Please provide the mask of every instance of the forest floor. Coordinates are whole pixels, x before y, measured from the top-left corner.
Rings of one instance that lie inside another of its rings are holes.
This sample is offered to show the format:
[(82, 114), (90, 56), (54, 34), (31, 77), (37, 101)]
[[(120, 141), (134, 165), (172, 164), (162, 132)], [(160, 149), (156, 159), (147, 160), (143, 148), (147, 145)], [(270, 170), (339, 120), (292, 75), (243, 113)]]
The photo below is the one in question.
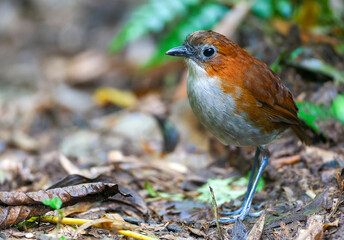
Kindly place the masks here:
[[(65, 3), (54, 7), (42, 1), (32, 5), (18, 2), (5, 1), (0, 7), (0, 13), (6, 12), (9, 19), (1, 28), (0, 47), (0, 186), (0, 239), (54, 239), (57, 233), (68, 239), (124, 239), (122, 229), (162, 239), (220, 239), (220, 231), (224, 239), (295, 239), (343, 239), (344, 219), (343, 189), (344, 185), (344, 127), (334, 119), (320, 122), (318, 133), (308, 127), (307, 132), (312, 140), (311, 146), (303, 146), (289, 129), (269, 146), (271, 160), (263, 175), (259, 190), (254, 197), (253, 203), (266, 211), (260, 218), (248, 217), (242, 222), (220, 225), (220, 230), (213, 224), (214, 212), (208, 190), (208, 183), (213, 187), (219, 209), (236, 210), (242, 202), (247, 183), (247, 174), (252, 164), (255, 148), (225, 147), (207, 132), (194, 116), (183, 92), (183, 82), (178, 83), (184, 67), (181, 62), (176, 62), (142, 73), (122, 59), (130, 60), (135, 47), (116, 56), (108, 56), (107, 49), (115, 24), (123, 14), (117, 7), (118, 15), (106, 11), (121, 1), (124, 7), (126, 0), (100, 4), (82, 3)], [(289, 35), (277, 33), (267, 38), (254, 24), (255, 18), (247, 21), (234, 37), (238, 44), (247, 47), (251, 53), (269, 64), (277, 59), (282, 49), (290, 51), (297, 46), (308, 47), (310, 56), (315, 56), (343, 71), (344, 59), (332, 49), (336, 39), (318, 37), (316, 43), (304, 42), (298, 31), (290, 30)], [(336, 82), (329, 76), (303, 68), (299, 65), (285, 63), (280, 73), (281, 78), (293, 93), (297, 101), (307, 101), (328, 106), (335, 96), (343, 90), (343, 83)], [(99, 227), (71, 224), (46, 223), (45, 214), (52, 215), (57, 213), (40, 201), (57, 195), (63, 202), (62, 214), (66, 217), (107, 222), (112, 224)], [(111, 94), (119, 94), (124, 100), (105, 103), (101, 97)], [(113, 89), (127, 89), (129, 92), (113, 92)], [(17, 224), (34, 216), (39, 218)], [(308, 56), (302, 55), (299, 62)]]

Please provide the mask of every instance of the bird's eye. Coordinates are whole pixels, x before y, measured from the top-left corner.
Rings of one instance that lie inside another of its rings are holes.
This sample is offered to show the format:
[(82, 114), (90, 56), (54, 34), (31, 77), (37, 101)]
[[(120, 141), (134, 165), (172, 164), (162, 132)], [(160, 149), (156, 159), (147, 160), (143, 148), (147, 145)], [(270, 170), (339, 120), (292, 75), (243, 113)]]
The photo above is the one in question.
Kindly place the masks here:
[(203, 55), (206, 57), (210, 57), (214, 55), (215, 51), (215, 49), (213, 48), (205, 48), (207, 49), (203, 50)]

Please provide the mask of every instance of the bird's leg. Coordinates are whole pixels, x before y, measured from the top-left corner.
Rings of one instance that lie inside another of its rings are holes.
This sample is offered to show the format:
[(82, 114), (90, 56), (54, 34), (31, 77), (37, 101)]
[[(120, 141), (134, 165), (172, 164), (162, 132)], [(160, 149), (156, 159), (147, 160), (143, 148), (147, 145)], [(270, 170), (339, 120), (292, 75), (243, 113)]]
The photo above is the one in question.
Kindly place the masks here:
[(223, 212), (219, 213), (226, 216), (232, 215), (236, 215), (240, 214), (243, 209), (244, 206), (247, 201), (250, 192), (252, 188), (254, 178), (259, 157), (260, 153), (260, 148), (257, 147), (253, 163), (249, 179), (249, 183), (248, 184), (247, 189), (244, 200), (242, 206), (238, 209), (234, 211)]
[[(243, 203), (243, 207), (242, 210), (239, 215), (233, 218), (223, 218), (219, 219), (219, 222), (222, 223), (230, 223), (235, 222), (238, 217), (241, 220), (243, 220), (248, 213), (249, 213), (251, 205), (256, 188), (263, 172), (268, 163), (269, 159), (269, 155), (267, 151), (264, 151), (258, 171), (257, 175), (254, 181), (248, 196), (247, 200)], [(256, 214), (253, 214), (253, 216), (258, 216), (263, 212), (260, 212)]]

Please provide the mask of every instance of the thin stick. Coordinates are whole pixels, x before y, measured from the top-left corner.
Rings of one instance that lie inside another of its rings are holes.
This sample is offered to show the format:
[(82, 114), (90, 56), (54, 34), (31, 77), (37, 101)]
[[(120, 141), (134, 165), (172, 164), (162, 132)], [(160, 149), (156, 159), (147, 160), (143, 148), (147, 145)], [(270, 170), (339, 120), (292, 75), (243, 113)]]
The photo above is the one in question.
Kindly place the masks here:
[[(120, 234), (142, 240), (157, 240), (157, 238), (154, 238), (147, 236), (128, 230), (118, 230), (117, 232)], [(76, 225), (80, 226), (81, 225), (94, 220), (85, 219), (69, 218), (63, 218), (60, 222), (61, 224)], [(54, 216), (42, 216), (44, 217), (40, 217), (40, 220), (44, 222), (57, 223), (59, 222), (59, 218)], [(97, 223), (91, 226), (94, 226), (92, 227), (103, 228), (104, 224), (103, 226), (102, 223)]]
[(336, 173), (336, 176), (339, 189), (340, 193), (339, 198), (332, 212), (330, 213), (329, 218), (331, 218), (337, 211), (339, 206), (342, 202), (342, 198), (344, 187), (344, 180), (341, 180), (340, 175), (339, 173)]
[(219, 217), (217, 205), (214, 192), (212, 188), (209, 183), (209, 188), (212, 198), (212, 202), (214, 213), (216, 224), (219, 236), (220, 239), (223, 240), (223, 236), (221, 230), (219, 222)]

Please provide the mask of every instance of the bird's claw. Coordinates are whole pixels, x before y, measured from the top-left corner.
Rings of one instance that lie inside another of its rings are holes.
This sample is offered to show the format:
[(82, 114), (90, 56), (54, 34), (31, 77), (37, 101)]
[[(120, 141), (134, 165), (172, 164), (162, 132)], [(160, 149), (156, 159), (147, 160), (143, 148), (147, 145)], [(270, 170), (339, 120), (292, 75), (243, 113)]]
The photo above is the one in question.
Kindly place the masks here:
[(220, 212), (221, 215), (230, 216), (234, 215), (238, 215), (242, 212), (243, 208), (243, 206), (240, 207), (240, 208), (234, 211), (230, 211)]
[[(220, 212), (221, 215), (229, 216), (236, 215), (240, 215), (240, 214), (243, 210), (244, 206), (241, 206), (240, 208), (234, 211), (230, 211)], [(251, 208), (255, 209), (253, 210), (258, 210), (263, 206), (265, 205), (265, 202), (262, 203), (258, 205), (251, 205)]]
[(264, 211), (265, 210), (260, 210), (262, 211), (250, 213), (244, 214), (240, 214), (236, 216), (229, 218), (225, 218), (227, 217), (221, 218), (219, 219), (219, 223), (225, 224), (237, 222), (235, 221), (238, 219), (242, 220), (247, 216), (253, 217), (257, 217), (261, 216)]

